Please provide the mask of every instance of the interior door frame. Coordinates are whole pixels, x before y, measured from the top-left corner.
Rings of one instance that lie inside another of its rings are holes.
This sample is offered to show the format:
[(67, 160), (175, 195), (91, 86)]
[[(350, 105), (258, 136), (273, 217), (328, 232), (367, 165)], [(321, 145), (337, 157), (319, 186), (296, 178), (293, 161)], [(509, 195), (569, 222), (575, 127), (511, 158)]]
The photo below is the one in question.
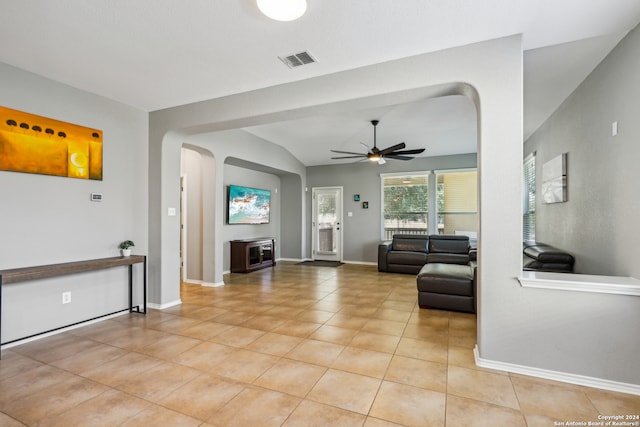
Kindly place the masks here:
[[(314, 260), (322, 260), (343, 261), (343, 248), (344, 222), (343, 207), (344, 203), (343, 192), (344, 194), (343, 186), (330, 186), (328, 187), (312, 187), (312, 218), (311, 222), (312, 228), (312, 253), (311, 255)], [(337, 255), (333, 256), (322, 255), (316, 253), (317, 241), (317, 231), (316, 226), (317, 218), (316, 191), (318, 190), (334, 190), (338, 192), (337, 199), (338, 200), (336, 212), (338, 217), (336, 234), (338, 238), (338, 243), (336, 246)]]
[(180, 235), (180, 274), (182, 282), (187, 282), (187, 250), (188, 246), (187, 237), (187, 175), (185, 174), (180, 177)]

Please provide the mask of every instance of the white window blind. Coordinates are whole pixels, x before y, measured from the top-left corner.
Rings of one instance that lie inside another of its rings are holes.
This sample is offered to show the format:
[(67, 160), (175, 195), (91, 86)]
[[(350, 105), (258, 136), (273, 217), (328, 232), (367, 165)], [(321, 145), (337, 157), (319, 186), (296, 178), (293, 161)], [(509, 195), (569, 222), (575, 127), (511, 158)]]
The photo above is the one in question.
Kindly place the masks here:
[(522, 233), (523, 242), (535, 241), (535, 228), (536, 223), (535, 218), (536, 194), (535, 154), (535, 152), (525, 158), (523, 166), (523, 235)]
[(478, 197), (477, 170), (466, 170), (466, 171), (438, 173), (436, 177), (437, 187), (438, 230), (439, 234), (454, 234), (477, 235), (478, 227)]

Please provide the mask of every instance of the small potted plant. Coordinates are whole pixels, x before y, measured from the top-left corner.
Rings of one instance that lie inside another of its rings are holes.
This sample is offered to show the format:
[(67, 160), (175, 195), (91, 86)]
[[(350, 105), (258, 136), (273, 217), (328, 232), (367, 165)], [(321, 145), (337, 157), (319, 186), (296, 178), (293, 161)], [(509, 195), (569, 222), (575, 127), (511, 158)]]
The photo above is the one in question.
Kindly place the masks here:
[(119, 248), (121, 249), (122, 253), (122, 255), (126, 257), (131, 255), (131, 251), (130, 247), (131, 247), (135, 246), (134, 242), (130, 240), (125, 240), (119, 244)]

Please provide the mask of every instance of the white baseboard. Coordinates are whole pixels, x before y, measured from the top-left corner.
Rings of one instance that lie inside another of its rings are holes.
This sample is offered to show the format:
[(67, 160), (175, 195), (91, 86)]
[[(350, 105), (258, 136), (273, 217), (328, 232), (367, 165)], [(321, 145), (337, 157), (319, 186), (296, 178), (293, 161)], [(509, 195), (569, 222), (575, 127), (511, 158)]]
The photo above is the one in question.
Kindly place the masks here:
[(344, 260), (343, 262), (346, 264), (351, 264), (364, 265), (368, 265), (377, 266), (377, 262), (372, 262), (356, 261), (352, 261)]
[(480, 367), (514, 373), (561, 382), (629, 394), (640, 395), (640, 385), (620, 382), (574, 374), (531, 367), (480, 358), (477, 344), (474, 349), (474, 354), (476, 365)]
[(157, 304), (149, 302), (147, 304), (148, 307), (154, 309), (158, 310), (162, 310), (168, 308), (178, 305), (182, 304), (181, 300), (180, 299), (167, 303), (161, 304)]
[(207, 287), (218, 287), (223, 286), (225, 285), (224, 281), (220, 282), (202, 282), (201, 285)]
[[(277, 261), (301, 262), (309, 261), (313, 261), (313, 258), (304, 258), (300, 259), (294, 258), (279, 258)], [(340, 262), (347, 264), (370, 265), (377, 265), (377, 262), (372, 262), (354, 261), (344, 260)]]
[(200, 285), (206, 287), (216, 287), (223, 286), (226, 284), (223, 282), (208, 282), (200, 280), (196, 280), (188, 279), (184, 281), (184, 283), (191, 284)]
[(93, 324), (97, 323), (117, 317), (130, 313), (127, 311), (121, 311), (123, 312), (116, 313), (106, 316), (84, 322), (59, 329), (27, 338), (2, 345), (2, 349), (6, 349), (10, 348), (31, 342), (36, 341), (40, 339), (48, 337)]

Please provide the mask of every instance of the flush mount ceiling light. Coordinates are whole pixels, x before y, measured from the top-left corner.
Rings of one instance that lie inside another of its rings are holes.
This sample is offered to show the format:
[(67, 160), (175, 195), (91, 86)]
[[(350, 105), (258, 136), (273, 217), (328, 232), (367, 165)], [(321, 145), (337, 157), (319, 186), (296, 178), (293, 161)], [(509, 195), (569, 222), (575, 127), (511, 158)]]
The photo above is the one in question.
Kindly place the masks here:
[(305, 13), (307, 6), (306, 0), (257, 0), (257, 5), (261, 12), (271, 19), (282, 21), (291, 21), (300, 18)]

